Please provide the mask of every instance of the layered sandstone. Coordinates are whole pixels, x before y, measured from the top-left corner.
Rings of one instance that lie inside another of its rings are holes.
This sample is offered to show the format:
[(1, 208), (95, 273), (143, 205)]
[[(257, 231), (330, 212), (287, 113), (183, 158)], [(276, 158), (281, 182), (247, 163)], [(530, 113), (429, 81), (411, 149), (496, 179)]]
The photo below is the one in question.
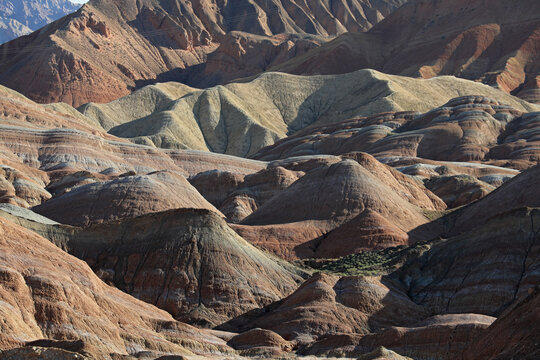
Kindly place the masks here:
[[(133, 355), (145, 351), (156, 354), (179, 354), (188, 355), (194, 352), (204, 353), (228, 351), (224, 341), (188, 325), (176, 321), (167, 313), (104, 284), (91, 270), (87, 264), (65, 253), (49, 241), (7, 220), (0, 219), (1, 241), (0, 272), (2, 280), (0, 287), (0, 297), (6, 306), (0, 307), (3, 320), (0, 335), (0, 348), (9, 349), (30, 341), (47, 338), (61, 340), (81, 339), (93, 349), (93, 356), (101, 358), (110, 354)], [(52, 357), (60, 356), (52, 351)]]
[[(417, 234), (408, 232), (429, 222), (421, 209), (440, 210), (445, 208), (443, 202), (420, 185), (412, 182), (402, 175), (387, 168), (365, 153), (359, 157), (365, 164), (349, 159), (345, 159), (334, 164), (321, 166), (310, 171), (286, 189), (275, 195), (242, 221), (242, 225), (273, 226), (278, 228), (283, 224), (290, 224), (297, 228), (317, 229), (324, 235), (289, 245), (289, 239), (282, 246), (295, 246), (288, 249), (289, 257), (337, 257), (367, 249), (385, 247), (413, 243), (421, 236), (429, 236), (429, 227)], [(266, 247), (259, 239), (253, 239), (261, 246)], [(326, 189), (321, 194), (320, 189)]]
[(380, 158), (403, 157), (416, 157), (433, 160), (462, 162), (477, 161), (493, 161), (509, 160), (532, 163), (537, 160), (534, 151), (537, 139), (533, 129), (538, 117), (534, 106), (525, 106), (530, 112), (523, 113), (524, 107), (515, 108), (491, 98), (483, 96), (464, 96), (455, 98), (440, 106), (421, 114), (409, 112), (394, 112), (373, 115), (322, 126), (309, 127), (271, 146), (260, 150), (254, 157), (266, 161), (294, 156), (326, 154), (339, 155), (355, 151), (368, 152)]
[(345, 277), (341, 278), (321, 273), (317, 273), (301, 285), (294, 293), (280, 301), (272, 304), (263, 309), (248, 313), (221, 326), (225, 329), (243, 330), (258, 327), (274, 331), (287, 340), (293, 340), (301, 344), (307, 344), (328, 334), (344, 333), (353, 334), (365, 334), (389, 324), (408, 324), (416, 322), (424, 318), (426, 314), (422, 308), (410, 301), (400, 289), (390, 284), (383, 284), (374, 279), (359, 277)]
[(528, 293), (515, 304), (508, 309), (484, 332), (468, 347), (463, 356), (464, 360), (475, 359), (480, 357), (499, 360), (506, 359), (510, 359), (518, 356), (524, 359), (532, 359), (540, 355), (539, 347), (540, 341), (539, 330), (538, 328), (540, 292), (538, 287), (530, 289)]
[(173, 209), (186, 208), (207, 209), (220, 215), (218, 210), (204, 199), (189, 183), (183, 176), (169, 172), (158, 172), (145, 175), (135, 176), (123, 176), (107, 182), (95, 182), (77, 187), (38, 206), (32, 210), (54, 220), (66, 224), (80, 226), (138, 216)]
[(255, 308), (259, 308), (290, 294), (305, 275), (303, 271), (255, 248), (236, 234), (220, 216), (208, 210), (184, 209), (152, 214), (81, 228), (56, 224), (38, 217), (8, 209), (0, 212), (0, 216), (19, 223), (45, 237), (68, 252), (86, 261), (103, 280), (136, 297), (167, 311), (178, 319), (203, 326), (214, 326)]
[(461, 209), (455, 213), (447, 215), (442, 221), (446, 223), (446, 230), (442, 235), (447, 239), (434, 243), (430, 250), (415, 262), (409, 264), (396, 274), (407, 287), (408, 293), (415, 302), (425, 305), (435, 313), (461, 313), (470, 312), (496, 316), (534, 287), (538, 281), (538, 273), (540, 244), (537, 240), (539, 218), (537, 192), (529, 190), (535, 186), (539, 167), (535, 166), (509, 181), (482, 199)]

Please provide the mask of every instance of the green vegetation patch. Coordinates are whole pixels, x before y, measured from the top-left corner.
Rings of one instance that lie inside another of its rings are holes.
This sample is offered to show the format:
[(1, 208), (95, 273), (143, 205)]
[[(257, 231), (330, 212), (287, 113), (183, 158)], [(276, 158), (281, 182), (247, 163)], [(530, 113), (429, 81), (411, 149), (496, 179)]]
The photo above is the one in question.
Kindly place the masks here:
[(377, 250), (371, 250), (349, 255), (336, 259), (310, 259), (302, 261), (303, 265), (308, 266), (316, 270), (330, 273), (342, 276), (356, 276), (360, 275), (367, 276), (373, 276), (384, 275), (392, 272), (411, 259), (420, 257), (425, 251), (429, 250), (431, 246), (434, 242), (425, 242), (415, 244), (411, 246), (400, 246)]

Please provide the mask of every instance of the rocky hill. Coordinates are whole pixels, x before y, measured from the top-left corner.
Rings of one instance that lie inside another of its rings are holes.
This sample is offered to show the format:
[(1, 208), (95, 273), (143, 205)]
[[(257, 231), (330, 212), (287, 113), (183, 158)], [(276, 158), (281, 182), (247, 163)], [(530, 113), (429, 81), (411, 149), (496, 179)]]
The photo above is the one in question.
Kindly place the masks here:
[(453, 98), (465, 95), (483, 95), (523, 112), (535, 111), (539, 107), (486, 85), (451, 77), (441, 77), (427, 80), (388, 75), (370, 70), (361, 70), (350, 74), (333, 76), (296, 76), (279, 73), (265, 73), (246, 83), (233, 83), (201, 90), (193, 89), (179, 83), (168, 83), (146, 87), (125, 97), (107, 104), (89, 104), (79, 108), (82, 114), (100, 124), (103, 130), (136, 143), (165, 148), (180, 149), (194, 149), (241, 156), (251, 156), (263, 147), (269, 145), (310, 125), (322, 125), (383, 112), (410, 111), (425, 112), (443, 105)]
[(540, 102), (539, 77), (540, 54), (538, 48), (540, 29), (540, 4), (534, 0), (519, 0), (511, 3), (504, 0), (442, 1), (411, 0), (368, 32), (358, 34), (348, 33), (321, 47), (272, 69), (297, 74), (334, 74), (345, 73), (364, 68), (371, 68), (387, 73), (428, 78), (440, 75), (452, 75), (489, 84), (533, 102)]
[[(152, 358), (172, 354), (191, 358), (316, 355), (378, 358), (408, 356), (413, 358), (464, 359), (483, 352), (514, 351), (518, 338), (526, 339), (522, 352), (532, 355), (537, 339), (524, 324), (530, 311), (530, 291), (538, 284), (538, 217), (536, 132), (537, 126), (535, 106), (487, 86), (450, 78), (431, 80), (405, 79), (363, 70), (358, 76), (383, 78), (383, 94), (371, 98), (373, 109), (403, 110), (416, 105), (425, 112), (392, 112), (339, 121), (330, 116), (259, 152), (255, 160), (195, 150), (163, 149), (130, 142), (104, 131), (108, 124), (132, 118), (142, 109), (158, 111), (171, 102), (183, 101), (195, 90), (166, 83), (136, 92), (131, 110), (126, 98), (106, 106), (89, 105), (98, 116), (87, 116), (65, 104), (40, 105), (7, 88), (0, 88), (0, 161), (0, 224), (2, 236), (0, 297), (11, 306), (0, 308), (6, 320), (0, 341), (0, 356), (104, 357), (114, 354)], [(313, 99), (318, 88), (338, 89), (344, 79), (317, 77), (311, 80), (292, 76), (307, 89), (305, 97)], [(288, 79), (289, 75), (269, 74), (254, 82), (227, 86), (249, 94), (273, 77)], [(485, 337), (499, 330), (502, 322), (512, 343), (487, 347)], [(286, 108), (297, 101), (278, 96), (277, 85), (264, 85), (268, 98)], [(484, 96), (446, 97), (476, 88), (495, 95), (498, 100)], [(335, 111), (345, 104), (335, 99)], [(309, 274), (319, 269), (332, 274)], [(214, 330), (198, 329), (179, 321)]]
[(65, 102), (77, 106), (91, 101), (104, 102), (116, 99), (149, 82), (181, 79), (187, 76), (181, 70), (204, 64), (211, 53), (216, 52), (214, 59), (226, 57), (230, 64), (221, 70), (223, 79), (257, 74), (269, 66), (289, 59), (323, 43), (331, 37), (344, 32), (366, 30), (404, 2), (400, 0), (355, 1), (349, 2), (260, 0), (254, 1), (215, 2), (207, 0), (198, 1), (132, 0), (92, 0), (76, 13), (54, 23), (43, 30), (0, 47), (0, 83), (19, 91), (39, 102)]
[(0, 44), (4, 43), (21, 36), (29, 34), (33, 31), (37, 30), (62, 17), (78, 10), (80, 6), (68, 0), (11, 0), (9, 1), (3, 1), (0, 5)]

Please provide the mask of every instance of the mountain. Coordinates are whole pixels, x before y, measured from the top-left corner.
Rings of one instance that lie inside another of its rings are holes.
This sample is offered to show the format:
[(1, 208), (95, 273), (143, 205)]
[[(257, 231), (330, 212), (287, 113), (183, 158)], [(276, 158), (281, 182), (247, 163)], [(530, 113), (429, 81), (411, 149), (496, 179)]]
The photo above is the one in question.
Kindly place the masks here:
[(413, 0), (408, 2), (366, 33), (347, 33), (321, 47), (270, 69), (297, 74), (333, 74), (346, 73), (365, 68), (372, 68), (386, 73), (427, 78), (442, 75), (452, 75), (485, 83), (533, 102), (540, 102), (539, 69), (540, 56), (538, 44), (540, 40), (540, 4), (534, 0), (520, 0), (510, 3), (504, 0), (442, 1)]
[(33, 31), (37, 30), (62, 17), (78, 10), (80, 6), (68, 0), (7, 0), (0, 3), (0, 44), (4, 43), (21, 36), (29, 34)]
[(361, 70), (350, 74), (331, 76), (296, 76), (279, 73), (265, 73), (248, 82), (233, 83), (201, 90), (193, 89), (179, 83), (170, 83), (148, 86), (125, 97), (107, 104), (88, 104), (79, 108), (82, 114), (100, 124), (103, 129), (116, 136), (129, 139), (136, 143), (165, 148), (180, 149), (195, 149), (246, 157), (254, 154), (263, 147), (269, 145), (310, 125), (322, 125), (383, 112), (417, 111), (424, 112), (443, 105), (454, 98), (466, 95), (482, 95), (523, 112), (537, 111), (538, 107), (485, 85), (452, 77), (441, 77), (427, 80), (388, 75), (370, 70)]
[(237, 76), (254, 75), (266, 69), (268, 65), (282, 62), (321, 44), (331, 37), (349, 30), (354, 31), (365, 30), (402, 4), (405, 0), (349, 1), (298, 1), (268, 0), (221, 2), (216, 3), (209, 0), (188, 1), (146, 0), (92, 0), (79, 11), (29, 36), (0, 46), (0, 83), (19, 91), (39, 102), (65, 102), (77, 106), (91, 101), (107, 102), (128, 94), (134, 89), (155, 81), (178, 80), (188, 76), (183, 70), (205, 63), (210, 54), (218, 50), (216, 57), (225, 56), (233, 63), (223, 70)]

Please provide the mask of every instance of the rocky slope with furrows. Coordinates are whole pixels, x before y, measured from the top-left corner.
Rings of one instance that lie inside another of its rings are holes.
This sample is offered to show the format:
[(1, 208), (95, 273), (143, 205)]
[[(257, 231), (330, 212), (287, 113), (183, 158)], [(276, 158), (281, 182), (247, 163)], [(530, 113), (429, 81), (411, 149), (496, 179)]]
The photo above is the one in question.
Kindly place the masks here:
[(165, 310), (178, 319), (203, 326), (217, 325), (250, 310), (261, 307), (290, 294), (306, 274), (294, 266), (257, 249), (238, 236), (219, 215), (204, 209), (178, 209), (82, 228), (62, 225), (32, 214), (30, 210), (23, 212), (9, 209), (0, 210), (0, 216), (18, 223), (48, 239), (71, 254), (85, 260), (104, 281), (138, 298)]
[[(355, 31), (367, 29), (402, 4), (404, 0), (387, 0), (346, 2), (261, 0), (252, 1), (216, 2), (208, 0), (187, 1), (143, 0), (92, 0), (74, 14), (57, 21), (45, 28), (28, 36), (11, 42), (0, 47), (0, 82), (21, 92), (39, 102), (66, 102), (73, 105), (80, 105), (91, 101), (107, 102), (128, 94), (134, 89), (156, 81), (181, 80), (186, 77), (181, 70), (204, 64), (208, 55), (218, 49), (222, 57), (232, 53), (232, 65), (221, 70), (235, 75), (255, 75), (271, 64), (286, 60), (326, 41), (330, 37), (350, 30)], [(233, 31), (244, 32), (239, 38), (229, 34)], [(293, 34), (298, 36), (280, 35), (284, 33)], [(249, 61), (253, 66), (242, 65)], [(252, 60), (254, 52), (257, 61)]]
[(423, 114), (408, 112), (392, 112), (321, 126), (311, 126), (258, 152), (252, 157), (268, 161), (295, 156), (324, 154), (339, 155), (355, 151), (368, 152), (380, 158), (403, 157), (419, 157), (425, 159), (460, 162), (513, 160), (535, 164), (538, 160), (538, 155), (534, 153), (537, 139), (535, 128), (539, 115), (535, 107), (529, 107), (533, 112), (524, 112), (485, 96), (464, 96), (452, 100)]
[(540, 356), (540, 337), (538, 328), (540, 313), (538, 310), (540, 306), (540, 290), (538, 286), (535, 288), (531, 288), (526, 295), (515, 304), (505, 311), (491, 326), (470, 344), (464, 354), (464, 360), (468, 360), (481, 358), (501, 360), (514, 358), (518, 356), (523, 359), (533, 359)]
[[(116, 101), (106, 104), (89, 104), (78, 108), (86, 117), (99, 124), (109, 133), (136, 143), (165, 148), (182, 149), (186, 148), (223, 153), (239, 156), (251, 156), (262, 148), (309, 126), (324, 125), (354, 118), (387, 112), (418, 111), (425, 112), (444, 105), (454, 98), (469, 95), (473, 96), (480, 95), (490, 99), (486, 106), (504, 104), (513, 108), (498, 112), (509, 112), (515, 110), (525, 112), (538, 111), (538, 107), (485, 85), (452, 77), (443, 77), (427, 80), (388, 75), (370, 70), (361, 70), (351, 74), (334, 76), (295, 76), (278, 73), (265, 73), (248, 82), (236, 83), (199, 90), (192, 89), (181, 84), (169, 83), (147, 87)], [(391, 131), (385, 128), (375, 128), (372, 137)]]
[(538, 283), (540, 244), (537, 238), (540, 222), (536, 192), (530, 191), (530, 187), (535, 185), (539, 166), (535, 166), (512, 179), (482, 199), (442, 218), (446, 229), (442, 235), (445, 239), (435, 243), (427, 253), (417, 260), (396, 273), (408, 289), (408, 293), (415, 302), (425, 305), (437, 314), (471, 312), (497, 316)]
[(368, 32), (357, 34), (348, 33), (318, 48), (271, 69), (297, 74), (331, 74), (346, 73), (363, 68), (373, 68), (387, 73), (428, 78), (440, 75), (452, 75), (484, 82), (533, 102), (538, 102), (540, 93), (538, 79), (540, 54), (538, 48), (540, 37), (540, 4), (534, 0), (521, 0), (510, 3), (504, 0), (489, 1), (485, 0), (434, 1), (414, 0), (404, 5)]
[(26, 342), (47, 338), (61, 340), (83, 340), (96, 358), (107, 357), (111, 354), (126, 355), (135, 355), (140, 352), (147, 352), (155, 357), (165, 354), (181, 354), (230, 352), (224, 341), (188, 325), (175, 321), (169, 314), (105, 284), (91, 271), (87, 264), (67, 254), (47, 240), (5, 219), (0, 219), (1, 247), (0, 264), (0, 297), (4, 306), (0, 307), (3, 321), (0, 327), (0, 349), (7, 349), (22, 345)]

